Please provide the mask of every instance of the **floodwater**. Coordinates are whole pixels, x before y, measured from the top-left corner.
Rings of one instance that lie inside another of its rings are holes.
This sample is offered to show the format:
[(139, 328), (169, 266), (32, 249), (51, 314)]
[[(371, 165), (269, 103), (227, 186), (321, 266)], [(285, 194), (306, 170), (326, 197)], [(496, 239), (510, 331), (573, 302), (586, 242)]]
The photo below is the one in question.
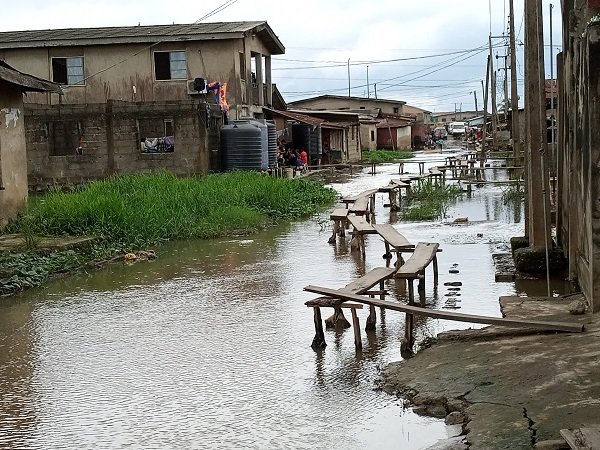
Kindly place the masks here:
[[(404, 316), (390, 311), (378, 320), (376, 333), (363, 333), (363, 353), (355, 352), (352, 331), (326, 331), (327, 349), (316, 353), (310, 346), (314, 333), (312, 312), (303, 303), (314, 296), (301, 290), (307, 284), (340, 287), (374, 267), (383, 265), (384, 244), (376, 236), (368, 236), (365, 262), (349, 251), (348, 241), (329, 246), (330, 229), (327, 211), (310, 219), (272, 229), (257, 236), (209, 241), (179, 242), (160, 247), (157, 261), (113, 265), (97, 272), (67, 278), (0, 302), (0, 447), (41, 449), (122, 448), (162, 449), (173, 448), (423, 449), (456, 432), (438, 420), (417, 416), (400, 401), (373, 388), (380, 368), (399, 358)], [(462, 281), (459, 312), (499, 315), (498, 296), (520, 294), (514, 283), (495, 283), (491, 252), (506, 251), (509, 237), (522, 234), (521, 209), (504, 207), (498, 186), (484, 186), (448, 208), (448, 218), (441, 223), (403, 223), (382, 204), (388, 199), (377, 196), (377, 223), (393, 222), (410, 241), (438, 241), (444, 251), (439, 255), (440, 281), (437, 289), (427, 280), (427, 302), (442, 308), (448, 293), (444, 281)], [(332, 184), (341, 194), (349, 194), (385, 184), (398, 173), (398, 165), (382, 165), (370, 176), (369, 167), (346, 183)], [(415, 332), (418, 339), (449, 329), (466, 328), (473, 325), (419, 318)], [(418, 156), (432, 166), (443, 163), (440, 154)], [(455, 217), (469, 217), (469, 225), (451, 225)], [(391, 299), (402, 297), (390, 281)], [(447, 273), (452, 264), (458, 264), (459, 274)], [(363, 328), (368, 310), (359, 311)], [(416, 172), (416, 164), (406, 163), (405, 169)]]

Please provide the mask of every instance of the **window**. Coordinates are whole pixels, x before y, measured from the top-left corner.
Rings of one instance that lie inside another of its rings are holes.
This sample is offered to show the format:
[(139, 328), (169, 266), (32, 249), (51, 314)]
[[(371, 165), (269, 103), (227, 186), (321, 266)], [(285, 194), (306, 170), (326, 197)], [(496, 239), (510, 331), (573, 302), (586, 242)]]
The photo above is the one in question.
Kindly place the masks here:
[(83, 127), (81, 122), (75, 121), (56, 121), (47, 123), (48, 134), (49, 152), (49, 156), (60, 156), (80, 154), (83, 134)]
[(442, 122), (446, 122), (446, 118), (442, 118), (441, 121)]
[(154, 52), (155, 78), (157, 81), (166, 80), (187, 79), (187, 63), (185, 51), (174, 51), (170, 52)]
[(83, 57), (68, 57), (62, 58), (52, 58), (52, 65), (53, 81), (63, 85), (84, 85), (84, 76)]
[(393, 113), (396, 114), (400, 113), (399, 112), (399, 108), (398, 107), (394, 107), (393, 109)]
[(145, 153), (168, 153), (174, 151), (174, 124), (173, 119), (169, 118), (165, 119), (161, 118), (149, 118), (147, 119), (138, 119), (137, 123), (138, 133), (138, 142), (140, 142), (140, 152)]
[(375, 131), (371, 130), (370, 133), (370, 137), (372, 142), (376, 141), (375, 140)]
[(246, 66), (245, 55), (243, 52), (239, 52), (239, 58), (240, 76), (241, 80), (245, 80), (246, 78)]

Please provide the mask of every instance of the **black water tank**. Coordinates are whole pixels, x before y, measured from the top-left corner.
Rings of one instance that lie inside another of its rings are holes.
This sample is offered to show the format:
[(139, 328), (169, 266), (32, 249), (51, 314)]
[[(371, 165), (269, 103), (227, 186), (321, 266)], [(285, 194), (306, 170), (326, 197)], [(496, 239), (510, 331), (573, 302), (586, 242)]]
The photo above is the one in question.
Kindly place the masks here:
[(271, 121), (267, 121), (268, 141), (268, 163), (269, 167), (275, 167), (276, 163), (277, 143), (277, 133), (275, 124)]
[(236, 170), (262, 170), (263, 149), (261, 131), (257, 126), (243, 123), (237, 123), (230, 125), (224, 125), (221, 129), (221, 142), (223, 158), (223, 169), (227, 171)]

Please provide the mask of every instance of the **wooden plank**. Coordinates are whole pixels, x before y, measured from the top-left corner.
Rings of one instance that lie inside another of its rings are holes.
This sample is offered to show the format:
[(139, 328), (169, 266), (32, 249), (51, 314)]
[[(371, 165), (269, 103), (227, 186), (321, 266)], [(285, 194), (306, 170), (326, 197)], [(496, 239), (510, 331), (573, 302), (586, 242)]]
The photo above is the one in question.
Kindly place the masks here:
[(353, 203), (360, 198), (365, 197), (370, 197), (378, 192), (378, 189), (371, 189), (362, 192), (356, 195), (343, 197), (341, 201), (344, 203)]
[(415, 278), (423, 271), (436, 255), (439, 244), (437, 243), (425, 243), (421, 242), (417, 244), (413, 253), (410, 257), (398, 270), (396, 274), (396, 278)]
[(600, 428), (596, 427), (595, 428), (589, 427), (585, 427), (571, 430), (567, 429), (561, 429), (560, 432), (561, 435), (572, 449), (577, 450), (593, 450), (600, 449)]
[(349, 209), (350, 212), (356, 214), (364, 214), (369, 210), (370, 198), (368, 197), (359, 197)]
[(378, 267), (373, 269), (366, 274), (343, 287), (341, 290), (358, 294), (363, 294), (382, 280), (392, 278), (396, 270), (390, 267)]
[(377, 234), (377, 233), (371, 224), (367, 222), (364, 216), (348, 215), (348, 219), (354, 228), (356, 233), (361, 234)]
[(553, 331), (580, 332), (584, 331), (584, 325), (579, 323), (565, 322), (543, 321), (503, 318), (465, 314), (448, 311), (435, 310), (369, 298), (346, 292), (318, 286), (309, 285), (304, 288), (305, 291), (316, 293), (322, 295), (326, 295), (346, 301), (352, 301), (396, 311), (431, 317), (440, 319), (472, 323), (486, 324), (511, 327), (516, 327), (535, 328)]
[(319, 297), (305, 302), (306, 307), (339, 307), (347, 309), (363, 309), (363, 305), (354, 303), (344, 303), (340, 304), (339, 300), (328, 297)]
[(342, 208), (336, 208), (330, 215), (330, 219), (333, 220), (339, 220), (347, 218), (349, 211), (348, 209)]
[(390, 245), (396, 249), (406, 247), (413, 248), (414, 246), (401, 234), (390, 224), (374, 224), (373, 227), (382, 238)]

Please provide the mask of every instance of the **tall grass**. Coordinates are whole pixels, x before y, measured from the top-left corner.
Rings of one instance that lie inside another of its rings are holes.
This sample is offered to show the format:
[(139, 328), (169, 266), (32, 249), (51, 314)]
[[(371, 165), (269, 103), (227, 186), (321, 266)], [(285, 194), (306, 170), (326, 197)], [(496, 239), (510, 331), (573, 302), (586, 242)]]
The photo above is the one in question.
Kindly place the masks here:
[(449, 203), (461, 195), (463, 191), (459, 186), (453, 185), (443, 185), (437, 184), (430, 180), (426, 180), (413, 187), (411, 191), (411, 206), (403, 211), (402, 216), (404, 220), (412, 221), (433, 220), (439, 219), (445, 215)]
[(25, 214), (14, 226), (16, 232), (26, 225), (36, 233), (52, 235), (93, 235), (100, 236), (121, 248), (136, 248), (166, 240), (192, 238), (208, 238), (252, 232), (280, 219), (294, 219), (312, 214), (321, 207), (332, 203), (336, 197), (335, 191), (325, 188), (313, 181), (302, 179), (279, 179), (251, 172), (238, 172), (180, 179), (167, 171), (156, 173), (120, 176), (93, 183), (74, 192), (68, 193), (53, 191), (40, 198), (32, 200)]
[(399, 160), (408, 159), (414, 156), (412, 152), (408, 151), (377, 150), (371, 150), (367, 151), (362, 151), (362, 158), (363, 162), (378, 163), (390, 163)]
[(517, 181), (502, 189), (503, 190), (502, 197), (503, 202), (505, 205), (511, 203), (520, 203), (524, 200), (525, 194), (524, 185), (521, 181)]

